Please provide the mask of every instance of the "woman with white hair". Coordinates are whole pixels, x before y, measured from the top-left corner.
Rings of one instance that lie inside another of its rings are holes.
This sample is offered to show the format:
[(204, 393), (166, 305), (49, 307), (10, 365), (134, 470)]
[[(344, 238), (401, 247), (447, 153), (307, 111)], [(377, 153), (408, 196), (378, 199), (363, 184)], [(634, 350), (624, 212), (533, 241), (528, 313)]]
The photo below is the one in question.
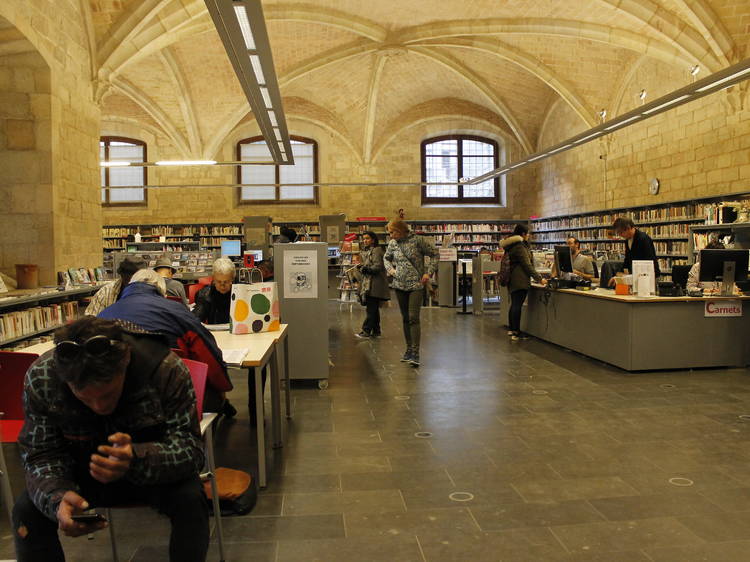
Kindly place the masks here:
[(225, 324), (229, 323), (232, 284), (235, 276), (235, 265), (229, 258), (220, 258), (214, 261), (211, 285), (200, 290), (196, 295), (193, 312), (204, 324)]
[(225, 393), (233, 388), (229, 378), (222, 354), (213, 336), (183, 304), (166, 298), (166, 287), (164, 278), (152, 269), (143, 269), (134, 274), (129, 284), (125, 287), (119, 300), (102, 311), (98, 316), (107, 319), (127, 321), (148, 331), (163, 334), (169, 341), (170, 347), (180, 349), (186, 358), (202, 362), (208, 364), (208, 376), (204, 406), (207, 411), (224, 413), (231, 416), (237, 412), (225, 399)]

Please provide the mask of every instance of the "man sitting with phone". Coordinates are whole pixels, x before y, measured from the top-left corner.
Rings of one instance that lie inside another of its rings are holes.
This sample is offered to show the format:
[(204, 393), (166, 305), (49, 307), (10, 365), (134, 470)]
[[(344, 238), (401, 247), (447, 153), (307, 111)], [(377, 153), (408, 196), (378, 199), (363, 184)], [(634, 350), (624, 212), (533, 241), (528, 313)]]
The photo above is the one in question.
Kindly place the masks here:
[(42, 355), (27, 371), (24, 389), (25, 422), (19, 440), (27, 485), (13, 508), (14, 541), (19, 562), (35, 561), (56, 562), (65, 560), (57, 531), (76, 538), (107, 527), (105, 519), (81, 517), (88, 508), (144, 501), (170, 518), (172, 526), (169, 549), (171, 561), (205, 561), (209, 539), (208, 508), (198, 473), (204, 461), (194, 392), (189, 373), (183, 362), (171, 352), (163, 337), (128, 324), (87, 316), (56, 331), (55, 348)]

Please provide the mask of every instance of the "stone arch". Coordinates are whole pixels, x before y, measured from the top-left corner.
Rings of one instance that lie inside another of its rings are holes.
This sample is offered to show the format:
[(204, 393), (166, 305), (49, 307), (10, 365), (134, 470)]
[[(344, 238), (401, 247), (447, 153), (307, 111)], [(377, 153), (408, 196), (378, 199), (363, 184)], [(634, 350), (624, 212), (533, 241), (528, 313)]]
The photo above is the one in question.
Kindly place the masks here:
[[(54, 236), (52, 154), (53, 147), (51, 69), (42, 50), (36, 47), (33, 37), (26, 34), (19, 26), (0, 16), (0, 66), (13, 77), (0, 83), (0, 129), (6, 132), (0, 138), (0, 159), (3, 171), (0, 175), (0, 222), (3, 226), (3, 234), (0, 238), (0, 271), (15, 278), (15, 264), (38, 264), (40, 282), (46, 284), (55, 281), (55, 253), (49, 250), (54, 247)], [(34, 76), (30, 81), (21, 78), (29, 75)], [(13, 42), (12, 48), (8, 48), (8, 40)]]

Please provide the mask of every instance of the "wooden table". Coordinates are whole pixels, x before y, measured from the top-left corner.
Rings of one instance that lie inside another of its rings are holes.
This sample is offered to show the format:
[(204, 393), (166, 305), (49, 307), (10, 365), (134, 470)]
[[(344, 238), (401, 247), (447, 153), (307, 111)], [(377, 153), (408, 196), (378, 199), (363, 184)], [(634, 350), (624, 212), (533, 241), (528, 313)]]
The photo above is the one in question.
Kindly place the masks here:
[[(224, 350), (241, 349), (245, 348), (249, 350), (239, 367), (246, 368), (254, 375), (256, 416), (257, 422), (258, 474), (260, 487), (266, 487), (267, 481), (265, 447), (264, 405), (262, 387), (262, 371), (270, 362), (271, 380), (272, 426), (273, 448), (283, 447), (281, 427), (280, 404), (280, 373), (284, 372), (286, 417), (291, 418), (290, 384), (288, 340), (288, 324), (282, 324), (279, 331), (255, 334), (237, 335), (231, 334), (227, 331), (218, 331), (212, 332), (220, 349)], [(39, 355), (55, 347), (52, 341), (23, 348), (23, 353), (35, 353)], [(283, 345), (283, 354), (278, 351)]]

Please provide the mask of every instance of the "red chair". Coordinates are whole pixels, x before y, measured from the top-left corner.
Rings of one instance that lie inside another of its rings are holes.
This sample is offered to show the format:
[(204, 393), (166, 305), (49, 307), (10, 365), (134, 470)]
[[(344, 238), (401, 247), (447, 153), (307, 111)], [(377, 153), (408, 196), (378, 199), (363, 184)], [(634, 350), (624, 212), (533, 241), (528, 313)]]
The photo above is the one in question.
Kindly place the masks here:
[(14, 498), (3, 451), (3, 444), (16, 442), (23, 425), (24, 419), (22, 397), (25, 374), (33, 362), (38, 358), (36, 354), (0, 351), (0, 485), (2, 493), (2, 499), (7, 509), (10, 518), (14, 502)]
[[(223, 562), (225, 558), (223, 538), (223, 530), (218, 492), (216, 483), (214, 453), (213, 448), (213, 424), (218, 415), (214, 413), (203, 414), (203, 403), (207, 379), (208, 365), (204, 363), (182, 358), (190, 373), (196, 396), (197, 411), (200, 422), (200, 428), (204, 441), (208, 472), (201, 474), (201, 479), (210, 481), (213, 506), (219, 545), (220, 559)], [(111, 507), (107, 511), (113, 561), (119, 562)]]

